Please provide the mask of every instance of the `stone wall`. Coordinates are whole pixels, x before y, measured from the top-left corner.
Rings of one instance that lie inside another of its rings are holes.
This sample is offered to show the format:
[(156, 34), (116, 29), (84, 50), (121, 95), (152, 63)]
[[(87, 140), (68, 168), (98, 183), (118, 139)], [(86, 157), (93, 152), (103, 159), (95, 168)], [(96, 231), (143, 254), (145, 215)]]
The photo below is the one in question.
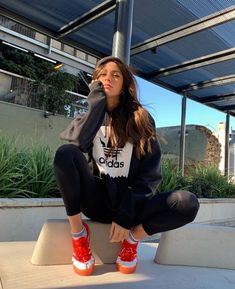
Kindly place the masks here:
[[(187, 125), (186, 128), (185, 151), (185, 168), (193, 166), (197, 163), (201, 163), (203, 165), (214, 165), (218, 167), (220, 162), (221, 154), (221, 146), (218, 139), (214, 136), (210, 130), (203, 126), (197, 125)], [(165, 157), (169, 158), (178, 163), (180, 147), (180, 133), (181, 129), (180, 126), (175, 126), (171, 127), (166, 127), (158, 128), (158, 133), (161, 139), (161, 146), (163, 153)]]
[(29, 147), (33, 144), (39, 144), (48, 145), (54, 151), (59, 145), (63, 143), (59, 138), (59, 133), (64, 129), (65, 129), (71, 120), (71, 119), (65, 117), (60, 115), (44, 117), (44, 111), (39, 110), (23, 106), (0, 101), (0, 136), (4, 136), (15, 137), (17, 141), (17, 145), (22, 146), (29, 146)]

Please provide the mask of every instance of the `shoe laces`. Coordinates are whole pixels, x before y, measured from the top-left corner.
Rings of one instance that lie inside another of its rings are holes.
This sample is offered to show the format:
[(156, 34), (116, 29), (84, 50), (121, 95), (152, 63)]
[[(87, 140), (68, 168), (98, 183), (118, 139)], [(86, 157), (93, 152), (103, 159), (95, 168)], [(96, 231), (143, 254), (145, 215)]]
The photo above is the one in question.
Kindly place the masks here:
[(129, 243), (128, 241), (124, 240), (122, 244), (122, 247), (119, 256), (120, 257), (122, 261), (132, 261), (136, 258), (137, 254), (137, 250), (138, 242), (134, 244)]
[(91, 252), (89, 244), (88, 238), (84, 237), (80, 237), (78, 240), (74, 239), (72, 240), (73, 244), (74, 254), (76, 259), (81, 262), (86, 262), (90, 260), (91, 256)]

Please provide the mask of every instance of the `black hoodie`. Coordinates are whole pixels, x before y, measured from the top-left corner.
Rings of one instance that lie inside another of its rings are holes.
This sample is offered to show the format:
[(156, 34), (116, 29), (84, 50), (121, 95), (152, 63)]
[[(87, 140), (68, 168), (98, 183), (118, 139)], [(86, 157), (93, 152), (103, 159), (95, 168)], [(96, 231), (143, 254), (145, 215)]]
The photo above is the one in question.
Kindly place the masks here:
[(159, 144), (157, 140), (152, 142), (152, 153), (147, 153), (139, 159), (136, 156), (135, 149), (132, 144), (127, 143), (124, 148), (116, 150), (107, 158), (108, 150), (107, 119), (108, 115), (106, 112), (106, 96), (100, 82), (96, 81), (90, 85), (90, 93), (88, 97), (89, 108), (88, 112), (76, 118), (65, 131), (60, 134), (61, 138), (77, 144), (81, 151), (89, 154), (95, 165), (96, 171), (103, 181), (109, 196), (110, 205), (114, 213), (114, 217), (113, 221), (125, 228), (129, 229), (134, 225), (137, 218), (144, 206), (145, 201), (150, 198), (156, 193), (156, 189), (161, 181), (161, 170), (160, 163), (161, 153)]

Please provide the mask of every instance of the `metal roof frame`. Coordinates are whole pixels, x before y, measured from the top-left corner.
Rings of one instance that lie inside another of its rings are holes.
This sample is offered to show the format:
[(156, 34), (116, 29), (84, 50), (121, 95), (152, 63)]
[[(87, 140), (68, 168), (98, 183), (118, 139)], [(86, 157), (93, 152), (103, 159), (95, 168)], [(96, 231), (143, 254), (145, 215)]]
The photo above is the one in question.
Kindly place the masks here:
[(213, 27), (221, 24), (235, 19), (235, 5), (227, 9), (224, 9), (210, 15), (197, 20), (182, 26), (176, 28), (160, 35), (154, 37), (136, 45), (132, 46), (131, 51), (132, 56), (150, 49), (160, 46), (190, 35)]
[[(75, 47), (78, 47), (85, 51), (95, 55), (99, 57), (103, 57), (105, 55), (103, 54), (98, 52), (91, 47), (86, 46), (82, 43), (77, 42), (70, 39), (65, 39), (65, 37), (73, 32), (79, 30), (81, 27), (86, 25), (96, 20), (105, 15), (106, 15), (106, 11), (103, 14), (100, 12), (100, 15), (96, 17), (93, 14), (94, 11), (101, 11), (100, 10), (100, 7), (97, 7), (97, 10), (95, 9), (86, 15), (85, 15), (80, 19), (75, 19), (73, 23), (67, 23), (67, 25), (63, 26), (57, 31), (53, 31), (49, 29), (34, 22), (33, 21), (18, 14), (1, 6), (1, 3), (0, 6), (0, 15), (1, 15), (28, 27), (29, 27), (41, 33), (46, 35), (51, 38), (54, 39), (58, 40), (63, 39), (63, 42), (69, 45), (71, 45)], [(109, 13), (113, 10), (110, 7), (110, 9), (107, 13)], [(112, 2), (114, 1), (110, 1), (108, 2)], [(73, 26), (77, 25), (77, 27)]]
[(205, 97), (201, 100), (202, 103), (207, 104), (221, 101), (225, 100), (229, 101), (230, 100), (234, 100), (235, 98), (235, 92), (231, 94), (216, 96), (218, 95), (215, 96)]
[(198, 68), (204, 67), (208, 65), (214, 64), (225, 61), (235, 59), (235, 48), (231, 48), (231, 49), (224, 50), (219, 52), (193, 59), (190, 60), (180, 64), (167, 67), (158, 70), (145, 75), (146, 79), (152, 80), (155, 77), (162, 77), (171, 75)]
[(191, 91), (207, 88), (209, 88), (213, 86), (220, 86), (228, 84), (232, 84), (235, 83), (235, 74), (231, 75), (228, 75), (224, 77), (220, 77), (212, 79), (211, 80), (197, 83), (195, 83), (185, 86), (177, 88), (177, 91), (180, 93), (189, 92), (193, 92)]
[(19, 23), (20, 24), (24, 25), (44, 34), (52, 38), (56, 38), (57, 36), (56, 32), (54, 32), (36, 23), (31, 20), (20, 15), (10, 10), (5, 8), (0, 5), (0, 15), (1, 15)]
[(80, 29), (84, 26), (110, 13), (115, 10), (116, 6), (116, 0), (106, 0), (85, 13), (81, 16), (72, 21), (59, 29), (57, 33), (58, 33), (58, 38), (61, 38), (66, 36), (71, 33)]

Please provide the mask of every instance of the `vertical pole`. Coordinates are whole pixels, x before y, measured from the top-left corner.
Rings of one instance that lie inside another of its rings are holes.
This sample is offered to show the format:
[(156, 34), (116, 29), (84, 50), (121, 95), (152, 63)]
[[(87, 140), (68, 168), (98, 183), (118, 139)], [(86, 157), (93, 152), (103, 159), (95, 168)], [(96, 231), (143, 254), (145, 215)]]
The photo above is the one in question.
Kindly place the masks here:
[(52, 46), (52, 37), (51, 39), (48, 35), (47, 39), (48, 47), (48, 54), (51, 54)]
[(119, 58), (125, 62), (127, 64), (131, 63), (130, 62), (130, 51), (131, 45), (132, 25), (134, 1), (135, 0), (117, 0), (116, 8), (115, 21), (115, 28), (113, 40), (113, 46), (112, 55)]
[(182, 104), (181, 119), (181, 126), (180, 143), (180, 147), (179, 164), (179, 172), (181, 176), (184, 176), (184, 170), (185, 152), (185, 139), (186, 121), (186, 109), (187, 97), (187, 93), (184, 93), (182, 100)]
[(225, 137), (225, 162), (224, 171), (225, 175), (227, 178), (228, 180), (229, 174), (228, 168), (229, 164), (229, 135), (230, 119), (230, 115), (228, 112), (226, 115), (226, 120)]

